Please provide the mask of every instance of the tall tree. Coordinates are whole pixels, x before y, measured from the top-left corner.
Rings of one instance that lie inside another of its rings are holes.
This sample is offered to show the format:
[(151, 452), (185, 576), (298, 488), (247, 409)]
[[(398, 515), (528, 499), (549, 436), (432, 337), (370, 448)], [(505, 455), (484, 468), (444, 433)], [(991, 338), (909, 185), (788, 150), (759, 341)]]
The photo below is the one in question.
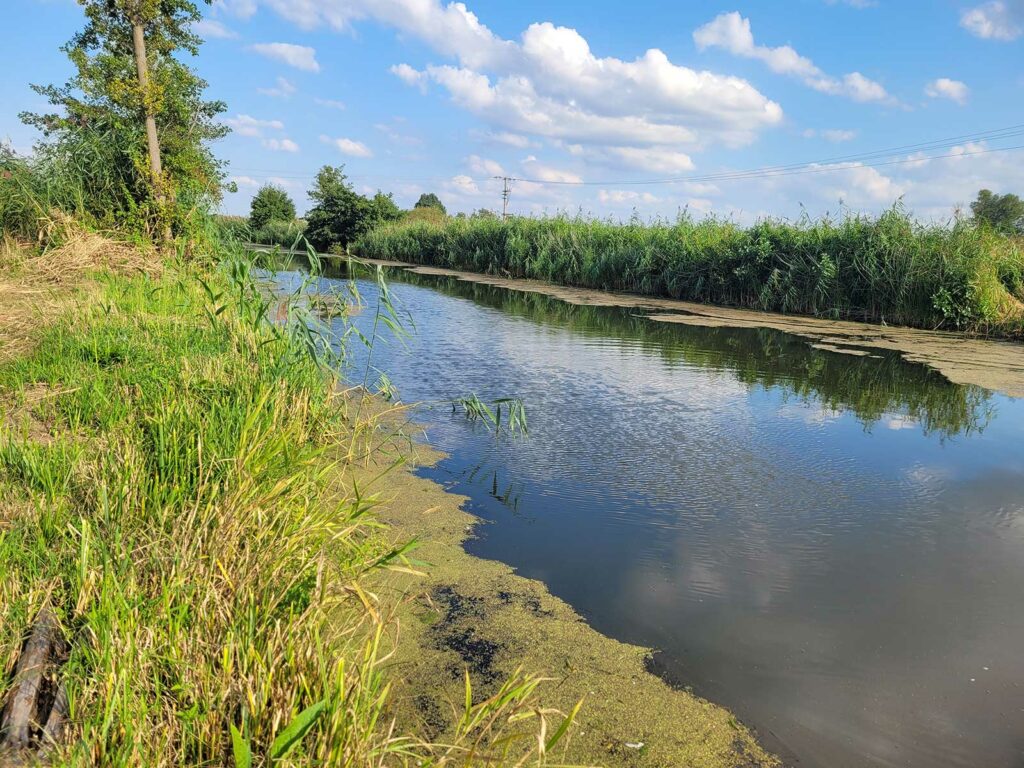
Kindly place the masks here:
[(251, 203), (250, 222), (251, 227), (260, 228), (272, 221), (283, 221), (290, 222), (295, 219), (296, 212), (295, 205), (285, 190), (269, 184), (259, 188)]
[(971, 205), (973, 216), (976, 222), (983, 223), (997, 231), (1007, 234), (1024, 233), (1024, 200), (1014, 194), (997, 194), (987, 189), (981, 189), (975, 201)]
[(313, 186), (307, 194), (315, 204), (306, 215), (307, 225), (304, 236), (316, 250), (324, 252), (346, 247), (368, 228), (371, 217), (371, 204), (366, 198), (355, 192), (347, 182), (343, 167), (324, 166), (319, 171)]
[(446, 208), (438, 196), (433, 193), (422, 193), (413, 208), (434, 208), (440, 210), (442, 214), (446, 214)]
[(40, 151), (68, 165), (93, 164), (80, 174), (107, 180), (104, 204), (117, 210), (97, 211), (123, 219), (126, 214), (142, 219), (148, 230), (169, 240), (172, 225), (182, 225), (191, 211), (218, 198), (223, 172), (206, 144), (228, 132), (215, 118), (226, 108), (222, 102), (203, 100), (206, 83), (177, 57), (183, 53), (196, 55), (201, 41), (190, 28), (201, 17), (196, 3), (189, 0), (78, 0), (84, 10), (87, 25), (62, 48), (75, 67), (75, 75), (63, 86), (32, 86), (60, 110), (54, 114), (22, 114), (22, 120), (41, 129), (47, 140)]

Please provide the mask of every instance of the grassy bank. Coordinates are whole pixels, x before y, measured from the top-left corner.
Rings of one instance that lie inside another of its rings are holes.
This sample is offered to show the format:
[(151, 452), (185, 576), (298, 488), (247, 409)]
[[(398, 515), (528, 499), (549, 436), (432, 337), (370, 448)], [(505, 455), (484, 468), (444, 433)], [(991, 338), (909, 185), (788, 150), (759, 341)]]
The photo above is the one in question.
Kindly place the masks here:
[(40, 253), (4, 239), (0, 276), (7, 297), (0, 317), (0, 513), (0, 701), (6, 700), (28, 630), (45, 606), (56, 614), (66, 646), (53, 683), (65, 687), (69, 703), (68, 734), (56, 744), (41, 743), (54, 765), (499, 765), (513, 757), (540, 765), (561, 736), (562, 715), (536, 706), (538, 679), (515, 674), (488, 698), (467, 695), (444, 745), (394, 730), (385, 661), (394, 633), (390, 608), (366, 587), (370, 573), (404, 566), (401, 553), (370, 514), (374, 499), (336, 491), (354, 456), (363, 453), (378, 424), (365, 408), (357, 410), (316, 356), (302, 297), (268, 300), (251, 278), (251, 263), (237, 254), (205, 267), (163, 260), (91, 233), (76, 232)]
[(829, 221), (790, 223), (764, 221), (750, 227), (714, 220), (695, 221), (684, 217), (673, 224), (618, 224), (569, 218), (449, 219), (442, 224), (418, 223), (383, 226), (362, 237), (353, 249), (361, 256), (548, 281), (564, 285), (610, 290), (773, 311), (1018, 337), (1024, 335), (1024, 254), (1019, 243), (961, 222), (949, 227), (919, 225), (898, 209), (875, 219), (852, 217), (837, 223)]

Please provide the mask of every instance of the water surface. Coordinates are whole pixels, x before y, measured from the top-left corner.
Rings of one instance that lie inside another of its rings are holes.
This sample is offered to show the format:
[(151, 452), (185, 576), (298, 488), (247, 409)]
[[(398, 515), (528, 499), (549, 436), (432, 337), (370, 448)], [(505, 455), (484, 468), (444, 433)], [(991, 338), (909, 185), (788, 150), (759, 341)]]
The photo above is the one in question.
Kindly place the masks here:
[[(707, 328), (652, 322), (621, 308), (571, 306), (550, 297), (392, 271), (390, 287), (417, 326), (409, 343), (377, 344), (371, 363), (387, 372), (404, 401), (438, 402), (468, 394), (522, 397), (529, 417), (529, 439), (497, 438), (443, 407), (422, 412), (429, 441), (450, 456), (421, 473), (470, 498), (469, 510), (483, 519), (467, 550), (511, 564), (524, 576), (540, 579), (604, 634), (658, 649), (653, 667), (667, 678), (733, 710), (791, 764), (828, 768), (848, 766), (1022, 766), (1024, 756), (1024, 402), (973, 387), (952, 385), (937, 373), (880, 350), (861, 358), (811, 348), (805, 340), (770, 330)], [(366, 330), (372, 321), (373, 282), (359, 282), (370, 307), (356, 321)], [(342, 290), (344, 282), (323, 279), (324, 287)]]

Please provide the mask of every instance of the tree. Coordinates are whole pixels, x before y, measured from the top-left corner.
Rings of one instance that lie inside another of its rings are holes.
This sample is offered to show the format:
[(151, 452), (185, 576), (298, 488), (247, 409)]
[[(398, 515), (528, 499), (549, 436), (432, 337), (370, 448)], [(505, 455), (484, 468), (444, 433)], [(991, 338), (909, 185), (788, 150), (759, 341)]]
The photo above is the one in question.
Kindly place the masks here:
[(284, 189), (268, 184), (259, 189), (251, 202), (250, 225), (254, 228), (261, 228), (271, 221), (284, 221), (289, 222), (295, 219), (296, 210), (293, 202)]
[(393, 222), (399, 220), (402, 215), (402, 211), (394, 201), (391, 193), (386, 194), (379, 190), (370, 201), (370, 226), (375, 226), (379, 224)]
[(976, 201), (971, 203), (971, 208), (974, 220), (979, 223), (989, 226), (996, 231), (1006, 234), (1024, 233), (1024, 200), (1014, 194), (996, 194), (987, 189), (981, 189), (978, 194)]
[(446, 209), (445, 207), (437, 195), (433, 193), (422, 193), (413, 208), (435, 208), (440, 210), (442, 214), (446, 214)]
[(37, 148), (40, 155), (57, 166), (75, 170), (80, 184), (98, 193), (87, 201), (96, 217), (133, 222), (167, 241), (173, 225), (181, 229), (193, 211), (209, 205), (218, 198), (223, 177), (221, 165), (212, 155), (207, 143), (228, 133), (215, 119), (226, 108), (222, 102), (202, 99), (207, 84), (175, 56), (183, 52), (196, 56), (201, 41), (190, 29), (201, 17), (195, 2), (188, 0), (79, 0), (86, 17), (86, 26), (63, 47), (76, 72), (64, 86), (32, 86), (58, 110), (49, 114), (23, 113), (22, 120), (42, 130), (45, 141)]
[(372, 211), (370, 201), (355, 192), (348, 183), (342, 167), (323, 166), (319, 171), (309, 196), (315, 203), (306, 216), (307, 224), (304, 236), (316, 250), (325, 252), (337, 247), (345, 248), (368, 228)]

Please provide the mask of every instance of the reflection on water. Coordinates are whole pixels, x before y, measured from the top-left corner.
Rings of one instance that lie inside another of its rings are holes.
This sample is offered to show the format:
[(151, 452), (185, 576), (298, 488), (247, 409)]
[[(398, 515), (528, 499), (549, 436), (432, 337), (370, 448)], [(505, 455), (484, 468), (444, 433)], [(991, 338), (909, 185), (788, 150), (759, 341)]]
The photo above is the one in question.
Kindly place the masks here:
[[(484, 520), (468, 550), (510, 563), (526, 576), (540, 578), (606, 634), (658, 648), (657, 671), (731, 708), (759, 730), (766, 744), (806, 766), (1019, 766), (1024, 760), (1024, 468), (1024, 402), (949, 383), (939, 375), (887, 353), (859, 358), (811, 348), (804, 340), (767, 330), (701, 328), (652, 322), (619, 309), (571, 306), (547, 297), (458, 282), (394, 274), (392, 288), (415, 318), (418, 332), (407, 348), (393, 343), (377, 349), (373, 362), (388, 372), (405, 401), (434, 401), (474, 392), (482, 396), (519, 395), (524, 399), (532, 431), (528, 440), (497, 439), (445, 410), (423, 413), (430, 440), (450, 457), (423, 473), (470, 497), (470, 509)], [(372, 302), (373, 285), (359, 286)]]

